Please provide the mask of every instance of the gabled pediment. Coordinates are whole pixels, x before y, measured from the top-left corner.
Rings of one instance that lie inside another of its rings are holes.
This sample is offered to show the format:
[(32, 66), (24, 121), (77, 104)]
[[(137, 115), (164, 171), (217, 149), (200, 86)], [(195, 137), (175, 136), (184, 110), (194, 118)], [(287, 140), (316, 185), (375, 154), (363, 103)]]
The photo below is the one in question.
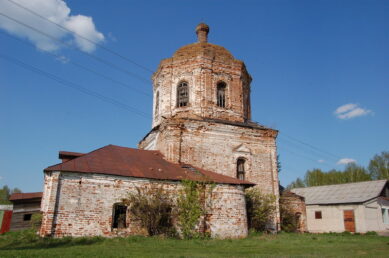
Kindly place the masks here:
[(234, 152), (247, 153), (251, 154), (251, 152), (250, 148), (249, 148), (244, 144), (242, 144), (238, 146), (233, 150)]

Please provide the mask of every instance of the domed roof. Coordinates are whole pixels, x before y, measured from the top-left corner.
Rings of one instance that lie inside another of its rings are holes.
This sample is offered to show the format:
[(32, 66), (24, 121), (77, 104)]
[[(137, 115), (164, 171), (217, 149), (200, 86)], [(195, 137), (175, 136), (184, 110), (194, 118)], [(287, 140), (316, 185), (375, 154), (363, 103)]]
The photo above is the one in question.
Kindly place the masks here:
[(209, 43), (205, 42), (196, 42), (198, 43), (194, 43), (187, 45), (186, 45), (180, 48), (174, 53), (173, 58), (183, 58), (187, 59), (194, 58), (198, 56), (204, 56), (217, 59), (226, 60), (230, 59), (234, 60), (234, 58), (232, 54), (226, 49), (224, 47)]
[(198, 56), (205, 56), (213, 59), (224, 60), (235, 60), (232, 54), (226, 49), (224, 47), (213, 44), (207, 42), (208, 40), (209, 26), (201, 22), (196, 28), (196, 33), (198, 38), (198, 42), (187, 45), (180, 48), (174, 53), (173, 58), (186, 59), (194, 58)]

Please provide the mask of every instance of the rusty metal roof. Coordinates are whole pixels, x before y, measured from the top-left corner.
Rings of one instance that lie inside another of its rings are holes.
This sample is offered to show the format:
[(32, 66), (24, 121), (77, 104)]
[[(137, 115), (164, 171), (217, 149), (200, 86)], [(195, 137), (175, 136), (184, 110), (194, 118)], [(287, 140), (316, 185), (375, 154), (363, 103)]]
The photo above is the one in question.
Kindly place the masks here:
[(41, 192), (34, 192), (30, 193), (14, 193), (10, 196), (9, 200), (12, 201), (23, 200), (39, 198), (42, 198), (43, 193)]
[(288, 197), (299, 198), (303, 200), (305, 199), (304, 197), (293, 192), (289, 191), (285, 191), (283, 192), (282, 192), (281, 196), (284, 197)]
[(43, 171), (62, 171), (69, 172), (92, 173), (104, 174), (131, 177), (146, 178), (164, 180), (171, 180), (175, 181), (182, 180), (206, 181), (225, 184), (254, 185), (253, 183), (226, 176), (209, 171), (194, 167), (180, 165), (169, 162), (164, 159), (162, 154), (158, 151), (143, 150), (111, 145), (106, 146), (70, 160), (59, 164), (48, 167)]
[(293, 192), (304, 197), (305, 197), (306, 204), (334, 204), (357, 203), (362, 203), (377, 197), (380, 195), (387, 183), (387, 180), (378, 180), (374, 181), (369, 181), (352, 183), (344, 184), (330, 185), (291, 189), (291, 192)]

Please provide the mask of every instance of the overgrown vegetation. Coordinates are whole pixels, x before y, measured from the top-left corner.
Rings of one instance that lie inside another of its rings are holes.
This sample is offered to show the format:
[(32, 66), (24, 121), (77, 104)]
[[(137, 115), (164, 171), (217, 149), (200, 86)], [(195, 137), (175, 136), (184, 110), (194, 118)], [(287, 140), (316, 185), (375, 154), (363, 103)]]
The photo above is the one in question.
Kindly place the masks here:
[(252, 234), (246, 239), (225, 240), (215, 239), (203, 239), (181, 240), (169, 238), (135, 236), (124, 238), (104, 238), (100, 237), (82, 238), (75, 238), (65, 237), (60, 239), (36, 237), (34, 242), (23, 236), (25, 232), (10, 232), (0, 236), (0, 257), (361, 257), (386, 257), (389, 252), (388, 238), (374, 235), (330, 234), (304, 234), (282, 233), (276, 235), (262, 234)]
[(136, 188), (137, 192), (135, 193), (131, 193), (127, 199), (123, 199), (123, 203), (128, 206), (128, 209), (131, 214), (131, 218), (140, 222), (141, 227), (145, 228), (150, 236), (158, 235), (162, 234), (170, 236), (176, 235), (172, 222), (173, 216), (173, 205), (171, 199), (165, 190), (161, 186), (151, 185), (150, 187), (144, 188)]
[[(183, 188), (180, 192), (177, 202), (178, 221), (178, 225), (182, 234), (183, 238), (188, 239), (192, 238), (205, 237), (207, 233), (205, 229), (206, 227), (206, 214), (210, 204), (207, 201), (211, 202), (211, 198), (208, 198), (212, 191), (214, 187), (214, 184), (204, 182), (200, 182), (188, 180), (184, 180), (182, 183)], [(203, 230), (198, 230), (201, 228)]]
[[(139, 221), (142, 228), (145, 228), (150, 236), (163, 235), (175, 237), (179, 234), (186, 239), (203, 237), (206, 236), (205, 227), (206, 221), (206, 213), (209, 203), (207, 203), (208, 194), (212, 191), (214, 185), (209, 183), (185, 180), (182, 183), (182, 188), (175, 202), (173, 197), (160, 185), (154, 185), (144, 188), (136, 188), (136, 192), (130, 194), (128, 198), (122, 200), (123, 204), (128, 206), (128, 210), (133, 221)], [(172, 222), (175, 220), (177, 221), (176, 225)]]
[[(298, 227), (296, 217), (294, 213), (292, 212), (290, 207), (286, 204), (281, 204), (281, 201), (280, 203), (280, 212), (281, 226), (281, 230), (285, 232), (296, 232)], [(283, 196), (279, 197), (282, 198), (282, 197)]]
[(41, 225), (42, 221), (42, 214), (40, 213), (36, 213), (34, 214), (33, 214), (30, 222), (31, 224), (31, 229), (37, 231), (38, 231)]
[(276, 197), (271, 194), (263, 194), (259, 189), (255, 188), (250, 189), (246, 190), (246, 200), (247, 210), (248, 224), (249, 228), (258, 232), (268, 231), (272, 231), (276, 229), (274, 223), (274, 217), (276, 213)]
[(183, 188), (179, 196), (177, 201), (178, 213), (178, 221), (180, 229), (184, 238), (188, 239), (197, 236), (196, 226), (198, 226), (200, 218), (204, 213), (203, 207), (200, 201), (201, 193), (204, 189), (204, 185), (199, 184), (194, 181), (187, 180), (182, 182)]
[(289, 189), (301, 187), (307, 187), (324, 185), (337, 184), (357, 182), (364, 181), (385, 179), (389, 180), (389, 152), (384, 151), (380, 154), (373, 157), (370, 161), (369, 165), (367, 169), (354, 163), (348, 164), (343, 171), (333, 170), (326, 172), (319, 169), (308, 170), (305, 175), (304, 179), (298, 178), (293, 182), (286, 187)]

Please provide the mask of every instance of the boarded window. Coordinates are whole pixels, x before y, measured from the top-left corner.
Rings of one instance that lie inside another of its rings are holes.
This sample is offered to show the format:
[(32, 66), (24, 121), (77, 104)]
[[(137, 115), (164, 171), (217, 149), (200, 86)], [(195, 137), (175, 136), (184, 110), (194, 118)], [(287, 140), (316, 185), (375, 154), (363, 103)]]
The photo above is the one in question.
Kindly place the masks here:
[(114, 204), (113, 209), (113, 215), (112, 228), (125, 228), (127, 227), (126, 224), (127, 207), (124, 205), (120, 203), (116, 204)]
[(226, 105), (226, 84), (223, 82), (219, 82), (217, 85), (217, 106), (222, 107), (224, 108)]
[(180, 82), (177, 88), (177, 107), (183, 107), (188, 105), (189, 101), (188, 83), (184, 81), (182, 82)]
[(24, 214), (23, 217), (23, 221), (30, 221), (32, 217), (32, 214)]
[(237, 178), (241, 180), (245, 180), (245, 159), (241, 158), (240, 157), (237, 161)]
[(315, 219), (322, 219), (322, 212), (320, 211), (315, 211)]

